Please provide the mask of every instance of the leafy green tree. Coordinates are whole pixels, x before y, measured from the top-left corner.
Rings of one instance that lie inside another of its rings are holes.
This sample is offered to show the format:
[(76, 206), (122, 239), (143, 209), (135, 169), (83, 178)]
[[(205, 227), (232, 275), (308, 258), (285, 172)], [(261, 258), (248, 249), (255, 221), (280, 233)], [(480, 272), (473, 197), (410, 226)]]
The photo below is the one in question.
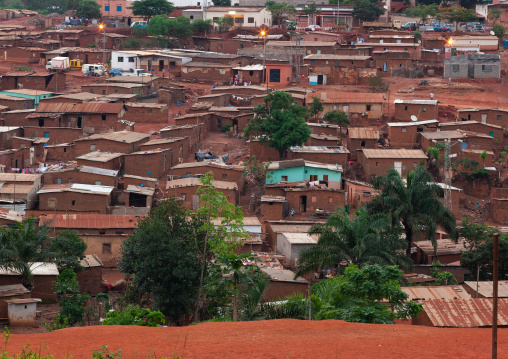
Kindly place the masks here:
[(436, 15), (438, 19), (443, 19), (448, 21), (457, 25), (460, 22), (466, 22), (473, 21), (477, 20), (477, 16), (475, 10), (471, 9), (467, 9), (463, 7), (452, 6), (452, 7), (442, 9), (438, 10)]
[(458, 282), (455, 276), (451, 273), (447, 271), (442, 271), (442, 267), (443, 265), (438, 261), (431, 263), (430, 274), (431, 276), (436, 279), (434, 283), (436, 286), (445, 285), (453, 285), (458, 283)]
[(321, 13), (321, 9), (316, 6), (315, 2), (310, 3), (312, 4), (306, 5), (304, 6), (301, 11), (303, 14), (308, 15), (310, 19), (313, 19), (311, 21), (315, 23), (315, 16), (320, 14)]
[(419, 17), (422, 24), (430, 17), (435, 17), (437, 13), (438, 9), (438, 4), (432, 3), (433, 4), (426, 5), (422, 4), (415, 7), (411, 7), (406, 9), (404, 13), (408, 16), (413, 17)]
[(22, 284), (28, 287), (32, 286), (33, 272), (33, 265), (37, 262), (47, 262), (54, 259), (59, 254), (52, 249), (49, 234), (50, 229), (45, 226), (38, 226), (33, 218), (31, 218), (21, 223), (16, 223), (14, 227), (10, 228), (0, 228), (0, 268), (13, 270), (20, 273)]
[(406, 247), (404, 239), (400, 238), (400, 228), (392, 228), (390, 216), (382, 214), (369, 215), (364, 208), (360, 208), (353, 217), (342, 210), (334, 214), (323, 224), (314, 224), (308, 233), (312, 235), (320, 235), (317, 245), (303, 250), (300, 255), (298, 267), (297, 276), (322, 269), (326, 266), (336, 267), (343, 261), (361, 266), (368, 264), (399, 265), (406, 267), (410, 267), (410, 259), (399, 251)]
[(347, 128), (349, 126), (350, 122), (348, 115), (344, 112), (340, 110), (333, 110), (326, 113), (323, 118), (325, 122), (335, 124), (339, 126), (340, 139), (341, 145), (342, 143), (342, 128), (345, 127)]
[(174, 323), (186, 323), (196, 304), (195, 300), (199, 283), (200, 274), (199, 253), (198, 247), (202, 246), (205, 237), (196, 229), (201, 226), (201, 222), (195, 217), (188, 218), (180, 202), (172, 198), (168, 198), (160, 203), (148, 216), (138, 222), (138, 228), (123, 242), (121, 250), (122, 256), (118, 268), (125, 274), (134, 276), (133, 287), (143, 293), (146, 293), (152, 300), (154, 310), (159, 310)]
[(412, 171), (407, 173), (406, 183), (395, 169), (390, 169), (385, 177), (377, 177), (373, 182), (374, 187), (381, 193), (366, 205), (370, 213), (387, 213), (391, 215), (393, 227), (397, 227), (402, 224), (407, 243), (407, 255), (411, 254), (411, 243), (418, 238), (420, 233), (425, 233), (426, 237), (436, 246), (436, 231), (438, 227), (443, 228), (453, 240), (457, 240), (456, 220), (454, 214), (441, 203), (444, 192), (440, 186), (431, 182), (432, 178), (423, 165), (420, 165)]
[[(466, 217), (461, 223), (460, 232), (460, 236), (464, 238), (464, 246), (466, 249), (461, 256), (461, 266), (468, 269), (470, 273), (470, 279), (478, 280), (491, 280), (493, 271), (492, 263), (493, 259), (493, 239), (494, 235), (500, 235), (500, 231), (497, 228), (488, 226), (484, 223), (477, 223), (473, 222), (474, 218), (470, 217)], [(504, 279), (508, 273), (508, 239), (505, 235), (499, 237), (499, 279)], [(476, 277), (479, 271), (480, 277)]]
[(295, 13), (295, 7), (285, 2), (278, 3), (272, 0), (265, 3), (266, 10), (270, 12), (272, 16), (272, 24), (280, 26), (278, 27), (283, 27), (284, 23), (287, 18)]
[(129, 7), (133, 12), (134, 15), (144, 17), (147, 21), (151, 18), (156, 15), (166, 15), (172, 13), (174, 10), (174, 4), (166, 0), (140, 0), (133, 2), (133, 6)]
[(90, 301), (90, 296), (85, 294), (79, 294), (80, 289), (76, 273), (71, 269), (66, 269), (60, 273), (57, 281), (53, 282), (53, 287), (59, 298), (59, 305), (61, 309), (58, 316), (59, 325), (66, 324), (72, 326), (83, 322), (86, 310), (85, 309), (86, 304)]
[(503, 38), (505, 34), (505, 28), (504, 26), (499, 24), (495, 24), (492, 28), (492, 30), (494, 33), (494, 35), (500, 39), (504, 39)]
[(375, 21), (384, 13), (384, 9), (380, 8), (376, 2), (371, 0), (356, 0), (353, 7), (352, 16), (360, 20), (365, 21)]
[(85, 253), (87, 246), (81, 237), (75, 232), (71, 230), (64, 230), (59, 232), (56, 238), (52, 242), (52, 250), (57, 253), (55, 261), (60, 271), (67, 269), (71, 269), (76, 273), (84, 269), (79, 262), (85, 257)]
[(150, 19), (147, 26), (147, 34), (151, 36), (155, 36), (159, 41), (160, 46), (167, 46), (171, 43), (170, 34), (170, 19), (165, 15), (156, 15)]
[(483, 151), (479, 156), (483, 161), (483, 166), (485, 169), (485, 160), (488, 155), (487, 151)]
[(99, 4), (94, 0), (81, 0), (77, 8), (76, 12), (76, 16), (80, 18), (93, 19), (100, 19), (102, 16), (101, 8)]
[(25, 5), (19, 0), (10, 0), (6, 2), (5, 3), (5, 8), (9, 9), (13, 9), (20, 10), (25, 9)]
[(151, 311), (150, 309), (141, 307), (136, 305), (130, 305), (124, 310), (114, 310), (107, 313), (102, 325), (132, 325), (152, 327), (157, 327), (165, 324), (164, 315), (159, 311)]
[(234, 18), (230, 16), (226, 16), (224, 17), (220, 17), (216, 22), (219, 26), (219, 32), (223, 32), (228, 31), (233, 25), (234, 27)]
[[(489, 12), (488, 18), (495, 24), (500, 18), (502, 14), (502, 10), (500, 9), (491, 9)], [(504, 27), (503, 28), (504, 30)]]
[(67, 10), (77, 10), (77, 9), (79, 5), (80, 0), (66, 0), (65, 2)]
[(180, 16), (173, 19), (170, 19), (169, 24), (169, 31), (171, 35), (179, 41), (183, 41), (191, 36), (192, 36), (192, 26), (188, 17)]
[(226, 7), (231, 6), (231, 0), (212, 0), (215, 7), (216, 6), (222, 6)]
[(376, 93), (385, 93), (389, 91), (389, 85), (385, 82), (381, 76), (382, 75), (376, 74), (378, 75), (373, 75), (369, 76), (368, 80), (368, 84), (371, 92)]
[(274, 91), (266, 96), (263, 104), (259, 105), (254, 109), (255, 115), (254, 119), (249, 123), (245, 130), (245, 137), (258, 136), (260, 143), (275, 149), (279, 152), (279, 159), (283, 159), (285, 154), (290, 147), (295, 146), (302, 146), (310, 137), (311, 131), (306, 121), (308, 117), (308, 112), (306, 108), (295, 103), (290, 93), (282, 91)]
[(310, 116), (313, 116), (316, 121), (317, 121), (319, 114), (323, 112), (324, 108), (323, 102), (317, 97), (316, 96), (312, 96), (312, 101), (309, 106), (309, 112)]
[(439, 6), (441, 4), (442, 0), (418, 0), (417, 3), (417, 4), (422, 6), (433, 5)]
[(210, 20), (197, 19), (192, 22), (192, 31), (195, 33), (201, 33), (210, 32), (212, 28), (212, 21)]
[[(319, 310), (316, 315), (316, 319), (337, 319), (354, 322), (384, 324), (393, 323), (395, 319), (407, 319), (416, 317), (422, 310), (421, 305), (417, 304), (412, 301), (407, 301), (408, 295), (402, 291), (399, 282), (403, 276), (403, 272), (392, 266), (368, 265), (361, 267), (351, 264), (346, 268), (344, 276), (324, 280), (314, 285), (311, 290), (320, 302), (318, 306)], [(323, 291), (318, 289), (328, 285), (327, 290)], [(318, 293), (327, 295), (321, 298), (317, 295)]]
[(200, 202), (198, 209), (194, 212), (193, 217), (199, 221), (199, 225), (195, 230), (203, 236), (203, 241), (196, 244), (199, 259), (196, 262), (199, 268), (199, 274), (197, 286), (197, 304), (194, 313), (194, 320), (199, 321), (199, 314), (200, 304), (204, 293), (205, 277), (207, 269), (213, 256), (219, 257), (231, 254), (233, 250), (241, 246), (246, 235), (243, 228), (243, 216), (242, 207), (231, 204), (223, 193), (217, 190), (213, 185), (214, 178), (212, 172), (207, 172), (204, 176), (199, 179), (202, 185), (197, 191)]

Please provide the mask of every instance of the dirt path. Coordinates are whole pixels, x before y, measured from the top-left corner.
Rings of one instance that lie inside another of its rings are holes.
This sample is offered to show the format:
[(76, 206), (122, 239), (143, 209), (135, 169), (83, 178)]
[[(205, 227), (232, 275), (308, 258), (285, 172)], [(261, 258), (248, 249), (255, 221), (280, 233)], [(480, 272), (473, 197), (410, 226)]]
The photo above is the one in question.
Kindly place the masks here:
[[(107, 345), (114, 351), (121, 349), (123, 358), (145, 358), (150, 353), (158, 357), (203, 358), (362, 358), (490, 358), (490, 329), (444, 329), (403, 325), (375, 325), (347, 323), (339, 321), (318, 321), (275, 320), (268, 321), (229, 323), (207, 323), (188, 327), (150, 328), (119, 326), (105, 326), (67, 329), (45, 334), (19, 335), (12, 335), (7, 347), (9, 352), (18, 353), (29, 341), (32, 348), (47, 350), (57, 358), (67, 357), (82, 358), (90, 358), (94, 349)], [(506, 353), (508, 349), (508, 329), (499, 329), (499, 354)]]

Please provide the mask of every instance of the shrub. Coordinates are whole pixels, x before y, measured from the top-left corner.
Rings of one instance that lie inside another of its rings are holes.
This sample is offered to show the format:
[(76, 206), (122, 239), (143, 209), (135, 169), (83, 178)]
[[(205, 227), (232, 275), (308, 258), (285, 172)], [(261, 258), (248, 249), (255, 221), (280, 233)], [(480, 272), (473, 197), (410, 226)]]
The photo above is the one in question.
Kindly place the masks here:
[(226, 124), (222, 126), (221, 131), (224, 133), (226, 133), (230, 131), (231, 127), (231, 125), (230, 124)]
[(485, 179), (490, 177), (490, 173), (486, 170), (483, 168), (481, 168), (471, 173), (469, 176), (471, 180), (481, 179)]
[(136, 325), (141, 326), (156, 327), (166, 323), (165, 322), (164, 315), (159, 311), (152, 311), (146, 308), (142, 308), (139, 306), (130, 305), (123, 311), (111, 311), (107, 313), (106, 317), (103, 322), (103, 325)]

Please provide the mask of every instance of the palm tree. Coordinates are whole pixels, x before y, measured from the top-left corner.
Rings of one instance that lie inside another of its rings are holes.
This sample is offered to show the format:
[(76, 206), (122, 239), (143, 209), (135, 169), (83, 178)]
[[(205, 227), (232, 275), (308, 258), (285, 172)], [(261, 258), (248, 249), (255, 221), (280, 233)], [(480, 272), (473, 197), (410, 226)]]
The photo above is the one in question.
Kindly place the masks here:
[(356, 217), (352, 218), (344, 211), (333, 214), (325, 224), (316, 224), (311, 227), (309, 234), (320, 234), (317, 245), (306, 249), (301, 252), (296, 276), (302, 275), (311, 271), (316, 271), (326, 266), (335, 266), (344, 261), (361, 266), (367, 264), (400, 265), (406, 267), (410, 264), (409, 259), (401, 252), (405, 247), (405, 242), (400, 237), (400, 230), (392, 228), (390, 219), (387, 215), (379, 214), (370, 215), (362, 206), (356, 213)]
[(457, 239), (456, 220), (454, 215), (440, 200), (443, 196), (443, 189), (435, 183), (431, 182), (431, 176), (425, 169), (422, 163), (415, 170), (408, 173), (406, 183), (395, 169), (390, 169), (385, 177), (379, 177), (374, 180), (374, 188), (382, 191), (375, 199), (367, 204), (367, 208), (370, 214), (381, 213), (389, 213), (392, 219), (392, 225), (397, 226), (401, 224), (406, 236), (407, 245), (406, 254), (410, 254), (412, 241), (422, 232), (430, 239), (435, 247), (437, 246), (436, 237), (437, 227), (441, 227), (447, 232), (451, 239)]
[(28, 219), (22, 223), (18, 223), (12, 228), (1, 229), (0, 234), (0, 268), (4, 269), (13, 270), (19, 273), (23, 284), (27, 287), (30, 287), (33, 276), (33, 267), (36, 262), (47, 262), (55, 259), (57, 253), (51, 249), (52, 240), (49, 236), (50, 228), (43, 226), (40, 227), (36, 224), (34, 219)]

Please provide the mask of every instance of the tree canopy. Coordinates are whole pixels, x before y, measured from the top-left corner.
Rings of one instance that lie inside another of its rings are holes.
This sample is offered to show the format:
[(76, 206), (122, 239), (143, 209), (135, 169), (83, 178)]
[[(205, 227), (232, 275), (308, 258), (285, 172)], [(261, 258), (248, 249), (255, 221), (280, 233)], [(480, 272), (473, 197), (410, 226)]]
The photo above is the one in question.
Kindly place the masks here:
[(231, 6), (231, 0), (212, 0), (215, 7), (216, 6)]
[(76, 16), (80, 18), (93, 19), (98, 19), (102, 17), (102, 14), (100, 5), (94, 0), (81, 0), (78, 5), (77, 8), (76, 12)]
[(426, 4), (421, 4), (417, 6), (406, 9), (404, 13), (408, 16), (413, 17), (419, 17), (421, 23), (425, 23), (424, 22), (428, 17), (432, 17), (436, 16), (438, 9), (438, 4), (432, 3), (431, 4), (425, 5)]
[(328, 123), (331, 123), (339, 126), (339, 132), (341, 137), (340, 140), (342, 144), (342, 128), (345, 127), (347, 128), (350, 124), (350, 121), (348, 115), (344, 112), (340, 110), (333, 110), (328, 112), (323, 116), (323, 120)]
[(378, 75), (373, 75), (369, 76), (368, 80), (368, 84), (371, 92), (376, 93), (385, 93), (389, 90), (389, 86), (383, 79), (380, 74), (376, 74)]
[(189, 19), (183, 16), (170, 19), (165, 15), (157, 15), (150, 19), (147, 28), (147, 33), (158, 38), (161, 45), (163, 46), (167, 46), (171, 43), (171, 39), (173, 38), (179, 41), (183, 41), (192, 35), (192, 26)]
[(430, 174), (426, 170), (423, 163), (407, 174), (405, 182), (395, 169), (390, 169), (385, 177), (377, 177), (373, 182), (374, 187), (381, 193), (366, 205), (370, 213), (387, 213), (391, 215), (393, 227), (402, 223), (407, 243), (406, 253), (410, 256), (411, 242), (417, 239), (419, 234), (423, 233), (436, 247), (436, 229), (441, 226), (449, 235), (452, 240), (457, 240), (456, 220), (454, 215), (441, 201), (444, 192), (440, 186), (432, 182)]
[[(382, 266), (377, 264), (360, 267), (351, 264), (347, 267), (343, 276), (324, 280), (312, 286), (311, 291), (315, 298), (314, 303), (317, 310), (316, 319), (338, 319), (350, 322), (373, 323), (381, 324), (394, 323), (394, 319), (407, 319), (416, 317), (422, 310), (421, 306), (412, 301), (408, 301), (408, 295), (402, 291), (399, 283), (404, 273), (393, 266)], [(386, 301), (388, 305), (381, 303)]]
[(134, 15), (143, 17), (148, 20), (156, 15), (166, 15), (172, 13), (174, 10), (174, 4), (166, 0), (139, 0), (132, 3), (134, 4), (128, 9), (131, 9)]
[(121, 249), (122, 256), (118, 268), (127, 275), (133, 275), (133, 287), (137, 290), (148, 295), (153, 302), (153, 308), (160, 311), (175, 323), (185, 323), (187, 317), (191, 315), (195, 306), (200, 274), (200, 265), (197, 259), (199, 254), (198, 247), (202, 246), (205, 239), (203, 234), (197, 230), (202, 224), (196, 217), (187, 217), (185, 211), (180, 202), (172, 198), (168, 198), (160, 203), (147, 217), (139, 221), (137, 229), (123, 243)]
[(210, 20), (197, 19), (192, 22), (192, 31), (195, 33), (202, 33), (209, 32), (212, 28), (212, 21)]
[(326, 267), (337, 267), (342, 261), (362, 266), (367, 264), (398, 265), (409, 267), (410, 263), (409, 258), (399, 252), (406, 247), (404, 240), (400, 238), (400, 228), (393, 228), (390, 216), (383, 214), (370, 215), (364, 208), (360, 208), (353, 218), (343, 210), (334, 214), (323, 224), (314, 224), (308, 233), (312, 235), (316, 234), (320, 236), (317, 245), (303, 250), (300, 254), (297, 275), (302, 275), (311, 271), (317, 271)]
[(380, 8), (376, 1), (368, 0), (356, 0), (353, 7), (352, 16), (360, 20), (365, 21), (375, 21), (384, 13), (384, 9)]
[(477, 16), (475, 10), (471, 9), (467, 9), (463, 7), (453, 6), (452, 7), (441, 9), (437, 12), (436, 17), (441, 20), (446, 20), (452, 23), (456, 23), (463, 22), (473, 21), (477, 20)]
[(316, 96), (312, 96), (312, 101), (309, 106), (309, 113), (311, 117), (312, 115), (316, 121), (319, 115), (319, 114), (323, 112), (324, 108), (323, 102), (317, 97)]
[(302, 146), (310, 137), (311, 131), (306, 121), (308, 117), (308, 112), (306, 107), (296, 104), (289, 93), (282, 91), (274, 91), (266, 96), (263, 104), (259, 105), (254, 109), (255, 115), (254, 119), (248, 125), (245, 130), (246, 137), (258, 136), (260, 143), (273, 148), (279, 152), (279, 158), (283, 159), (286, 152), (291, 146)]
[(285, 2), (278, 3), (272, 0), (265, 3), (265, 8), (271, 13), (272, 17), (272, 23), (279, 26), (279, 27), (283, 26), (284, 22), (287, 18), (295, 13), (295, 7)]

